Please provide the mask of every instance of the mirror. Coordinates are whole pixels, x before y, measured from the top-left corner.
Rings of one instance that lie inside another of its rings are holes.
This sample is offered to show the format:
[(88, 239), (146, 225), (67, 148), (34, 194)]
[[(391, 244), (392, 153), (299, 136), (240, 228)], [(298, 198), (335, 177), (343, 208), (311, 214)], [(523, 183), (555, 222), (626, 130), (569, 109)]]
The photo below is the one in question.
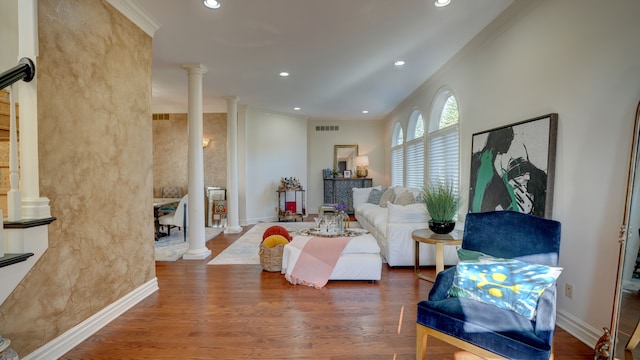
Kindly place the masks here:
[[(640, 176), (637, 172), (640, 159), (638, 155), (639, 128), (640, 118), (640, 101), (637, 106), (629, 169), (629, 173), (623, 223), (621, 228), (618, 267), (611, 325), (611, 343), (610, 347), (614, 352), (607, 358), (630, 359), (640, 359), (640, 346), (636, 346), (640, 340)], [(599, 351), (596, 346), (596, 357)]]
[(338, 171), (339, 176), (342, 177), (345, 170), (351, 170), (355, 175), (355, 167), (354, 163), (355, 159), (358, 154), (358, 145), (334, 145), (334, 165), (333, 169)]

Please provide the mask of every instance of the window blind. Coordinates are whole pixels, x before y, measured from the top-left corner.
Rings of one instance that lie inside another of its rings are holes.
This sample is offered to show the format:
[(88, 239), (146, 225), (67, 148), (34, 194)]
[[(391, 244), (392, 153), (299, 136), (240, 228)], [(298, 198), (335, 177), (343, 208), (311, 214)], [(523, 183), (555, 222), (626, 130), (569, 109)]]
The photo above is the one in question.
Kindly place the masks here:
[(428, 139), (428, 175), (429, 183), (435, 183), (444, 182), (452, 184), (457, 194), (459, 194), (459, 141), (458, 126), (456, 125), (430, 133)]
[(391, 157), (392, 162), (391, 167), (391, 186), (403, 186), (403, 150), (402, 145), (398, 146), (399, 147), (392, 148)]
[(407, 152), (406, 157), (406, 187), (421, 189), (424, 184), (424, 144), (423, 137), (418, 138), (407, 142), (406, 147)]

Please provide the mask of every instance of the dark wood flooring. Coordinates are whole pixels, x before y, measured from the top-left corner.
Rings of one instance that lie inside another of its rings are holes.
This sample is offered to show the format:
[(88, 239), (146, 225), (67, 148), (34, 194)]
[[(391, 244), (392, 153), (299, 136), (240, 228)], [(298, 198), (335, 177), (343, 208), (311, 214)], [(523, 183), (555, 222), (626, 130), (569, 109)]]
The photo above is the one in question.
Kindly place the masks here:
[[(207, 266), (209, 259), (199, 261), (158, 262), (156, 266), (160, 290), (136, 305), (65, 355), (62, 359), (305, 359), (331, 360), (374, 359), (396, 360), (415, 359), (415, 333), (416, 303), (427, 296), (432, 284), (416, 278), (412, 269), (391, 269), (384, 265), (380, 282), (352, 281), (331, 281), (325, 288), (318, 290), (304, 286), (292, 286), (278, 273), (263, 272), (259, 265), (225, 265)], [(593, 359), (593, 350), (558, 327), (555, 342), (555, 359)], [(477, 357), (430, 338), (427, 359), (477, 359)], [(214, 257), (240, 236), (222, 234), (207, 243)]]

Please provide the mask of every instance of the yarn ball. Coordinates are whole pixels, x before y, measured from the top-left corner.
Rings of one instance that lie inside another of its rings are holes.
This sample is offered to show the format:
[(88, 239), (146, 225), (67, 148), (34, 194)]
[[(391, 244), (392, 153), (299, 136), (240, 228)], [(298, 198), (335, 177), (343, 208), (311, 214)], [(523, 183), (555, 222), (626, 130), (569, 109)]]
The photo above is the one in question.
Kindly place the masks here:
[(268, 237), (272, 235), (280, 235), (282, 236), (289, 241), (293, 240), (292, 239), (292, 238), (288, 231), (283, 227), (278, 225), (274, 225), (266, 229), (264, 233), (263, 234), (262, 239), (263, 241)]
[(262, 243), (263, 245), (268, 248), (272, 248), (278, 245), (284, 244), (283, 245), (290, 243), (289, 242), (289, 241), (284, 237), (280, 235), (269, 235)]

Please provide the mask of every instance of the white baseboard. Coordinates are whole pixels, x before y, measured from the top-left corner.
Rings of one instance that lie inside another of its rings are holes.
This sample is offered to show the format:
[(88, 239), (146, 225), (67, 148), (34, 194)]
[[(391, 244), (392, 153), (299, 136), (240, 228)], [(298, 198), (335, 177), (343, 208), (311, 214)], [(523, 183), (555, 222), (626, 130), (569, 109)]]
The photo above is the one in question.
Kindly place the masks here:
[(597, 329), (566, 312), (561, 310), (557, 310), (556, 324), (573, 336), (591, 348), (594, 348), (599, 338), (604, 333), (602, 329)]
[(43, 360), (58, 359), (129, 309), (159, 289), (156, 277), (149, 281), (113, 303), (74, 327), (23, 358), (23, 360)]

